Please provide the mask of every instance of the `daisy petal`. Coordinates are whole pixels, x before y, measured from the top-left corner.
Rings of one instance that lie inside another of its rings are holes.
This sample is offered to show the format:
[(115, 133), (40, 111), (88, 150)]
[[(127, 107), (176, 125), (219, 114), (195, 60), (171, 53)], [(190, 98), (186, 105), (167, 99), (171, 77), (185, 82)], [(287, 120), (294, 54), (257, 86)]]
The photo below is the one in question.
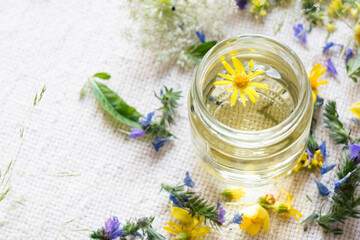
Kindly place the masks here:
[(249, 89), (252, 94), (257, 98), (259, 99), (260, 97), (257, 92), (256, 92), (254, 88), (250, 87), (246, 88)]
[(246, 99), (243, 89), (242, 90), (241, 88), (240, 93), (241, 100), (244, 106), (246, 107)]
[(236, 100), (238, 96), (239, 89), (236, 88), (233, 93), (231, 97), (231, 106), (233, 106), (234, 105)]
[(236, 76), (237, 75), (233, 68), (225, 61), (222, 61), (222, 63), (225, 68), (231, 75)]
[(254, 97), (249, 89), (249, 87), (245, 88), (244, 90), (246, 94), (253, 103), (256, 103), (256, 101), (255, 97)]
[(262, 70), (256, 72), (250, 75), (248, 75), (248, 79), (250, 79), (254, 78), (259, 75), (263, 73), (264, 72), (263, 68)]
[(167, 226), (168, 225), (173, 228), (177, 230), (179, 232), (181, 232), (182, 229), (181, 228), (178, 224), (171, 222), (167, 222)]
[(255, 82), (250, 82), (250, 85), (257, 88), (268, 90), (269, 88), (269, 87), (263, 84)]
[(237, 73), (239, 74), (237, 75), (243, 74), (245, 72), (244, 69), (243, 65), (242, 64), (236, 57), (232, 57), (233, 63)]
[(226, 91), (230, 92), (236, 87), (233, 86), (231, 87)]
[(253, 68), (253, 62), (255, 61), (251, 60), (250, 61), (249, 63), (250, 69), (248, 73), (249, 74), (252, 72)]
[(220, 72), (219, 71), (218, 76), (219, 76), (225, 79), (230, 80), (234, 80), (234, 77), (230, 75), (227, 74), (225, 75)]
[(225, 81), (216, 81), (215, 80), (214, 85), (229, 85), (234, 83), (232, 81), (228, 81), (224, 80)]
[(169, 227), (164, 226), (163, 229), (170, 233), (171, 234), (176, 234), (179, 232)]

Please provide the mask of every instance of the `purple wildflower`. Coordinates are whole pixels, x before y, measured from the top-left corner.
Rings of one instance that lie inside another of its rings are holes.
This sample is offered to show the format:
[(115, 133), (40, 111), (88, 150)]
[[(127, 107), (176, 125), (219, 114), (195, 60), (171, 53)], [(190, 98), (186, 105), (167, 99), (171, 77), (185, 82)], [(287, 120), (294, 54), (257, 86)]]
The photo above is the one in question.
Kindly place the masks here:
[(195, 188), (195, 184), (191, 178), (188, 171), (187, 170), (186, 175), (184, 179), (184, 184), (188, 187)]
[(334, 46), (338, 46), (343, 47), (343, 45), (334, 43), (335, 42), (330, 42), (326, 43), (326, 44), (323, 48), (323, 53), (324, 53), (329, 49)]
[(339, 188), (347, 179), (351, 174), (351, 172), (349, 172), (345, 177), (339, 180), (335, 181), (335, 186), (334, 190), (336, 194), (337, 193), (339, 189)]
[(351, 48), (348, 48), (346, 53), (345, 60), (346, 64), (347, 64), (349, 60), (354, 54)]
[(298, 24), (298, 25), (293, 27), (294, 32), (294, 36), (298, 39), (302, 41), (303, 44), (306, 44), (307, 42), (306, 35), (307, 33), (302, 24)]
[(144, 126), (145, 126), (149, 125), (151, 121), (153, 116), (154, 116), (155, 112), (151, 112), (147, 115), (146, 119), (141, 117), (139, 120), (140, 123)]
[(317, 94), (316, 99), (315, 105), (322, 105), (324, 101), (324, 98), (323, 98)]
[(240, 10), (244, 10), (245, 8), (245, 6), (247, 2), (247, 0), (235, 0), (235, 4), (237, 5)]
[(183, 208), (183, 207), (176, 197), (175, 195), (170, 195), (170, 198), (169, 196), (170, 201), (172, 201), (174, 207), (176, 207)]
[(349, 151), (350, 155), (350, 159), (353, 159), (354, 161), (359, 163), (360, 161), (360, 154), (359, 156), (360, 150), (360, 145), (358, 144), (351, 144), (349, 140), (348, 143)]
[(220, 200), (217, 201), (217, 206), (219, 210), (219, 216), (217, 220), (222, 224), (226, 221), (225, 216), (226, 212), (222, 206), (220, 202)]
[(313, 154), (309, 149), (308, 147), (306, 150), (306, 151), (308, 154), (308, 165), (312, 164), (311, 163), (311, 159), (313, 158)]
[(120, 228), (120, 223), (117, 217), (114, 216), (113, 218), (109, 218), (105, 223), (105, 230), (104, 237), (111, 240), (111, 239), (115, 239), (123, 235), (124, 233), (123, 229)]
[(314, 176), (313, 175), (313, 180), (314, 180), (318, 188), (319, 194), (322, 196), (327, 196), (329, 195), (329, 191), (327, 187), (322, 183)]
[(355, 124), (360, 126), (360, 121), (357, 119), (353, 118), (351, 119)]
[(334, 65), (332, 61), (331, 62), (331, 58), (330, 58), (326, 60), (327, 70), (328, 73), (332, 75), (336, 75), (338, 74)]
[(136, 128), (131, 128), (132, 131), (127, 133), (131, 138), (135, 138), (140, 137), (147, 134), (147, 132), (145, 130)]
[(320, 168), (320, 174), (323, 175), (333, 169), (336, 165), (337, 164), (322, 164), (322, 166)]
[(156, 140), (156, 142), (152, 142), (153, 147), (154, 145), (155, 151), (157, 151), (158, 152), (160, 148), (164, 146), (167, 142), (171, 140), (170, 138), (166, 138), (164, 139), (157, 137)]
[(233, 223), (241, 225), (241, 224), (243, 220), (243, 216), (242, 218), (243, 214), (242, 212), (241, 216), (238, 212), (237, 214), (235, 214), (232, 220), (232, 224)]
[(324, 142), (319, 146), (320, 152), (323, 156), (325, 160), (326, 159), (328, 158), (326, 151), (326, 141), (322, 141)]
[(196, 31), (196, 34), (199, 39), (202, 43), (205, 43), (206, 41), (205, 33), (203, 32)]

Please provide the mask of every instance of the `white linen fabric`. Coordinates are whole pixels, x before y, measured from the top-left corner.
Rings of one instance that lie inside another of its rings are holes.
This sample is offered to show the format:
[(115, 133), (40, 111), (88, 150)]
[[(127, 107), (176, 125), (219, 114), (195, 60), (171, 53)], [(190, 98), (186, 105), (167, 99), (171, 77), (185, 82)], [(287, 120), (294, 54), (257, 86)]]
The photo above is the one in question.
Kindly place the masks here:
[[(14, 159), (20, 141), (18, 134), (20, 127), (24, 126), (24, 120), (35, 94), (46, 83), (47, 90), (42, 101), (34, 112), (31, 125), (18, 160), (13, 170), (10, 192), (5, 200), (0, 203), (0, 240), (37, 239), (89, 239), (89, 233), (86, 229), (94, 230), (104, 225), (104, 221), (111, 216), (118, 216), (122, 223), (130, 217), (155, 216), (154, 227), (169, 239), (173, 238), (161, 228), (171, 219), (168, 196), (167, 192), (160, 192), (160, 183), (176, 184), (182, 182), (186, 171), (190, 172), (200, 194), (215, 204), (217, 199), (225, 200), (218, 195), (227, 185), (213, 178), (201, 165), (192, 148), (187, 113), (187, 96), (190, 84), (194, 77), (194, 71), (183, 71), (173, 64), (155, 65), (155, 53), (128, 39), (123, 30), (135, 24), (129, 17), (129, 12), (119, 0), (100, 1), (48, 0), (3, 0), (0, 9), (0, 70), (1, 82), (0, 101), (1, 105), (0, 118), (0, 169), (5, 169), (10, 160)], [(340, 59), (340, 49), (333, 48), (328, 55), (321, 54), (327, 32), (322, 28), (315, 28), (308, 36), (308, 45), (302, 45), (293, 35), (292, 26), (302, 21), (298, 3), (293, 7), (288, 8), (286, 13), (281, 9), (275, 9), (266, 17), (264, 22), (257, 21), (247, 12), (237, 12), (229, 7), (228, 15), (223, 17), (225, 37), (254, 33), (268, 35), (288, 45), (297, 53), (309, 72), (313, 65), (331, 56), (339, 74), (337, 78), (324, 74), (323, 78), (329, 80), (328, 85), (319, 88), (325, 99), (336, 100), (341, 118), (348, 129), (353, 128), (353, 135), (359, 137), (359, 128), (351, 122), (350, 106), (360, 99), (360, 83), (356, 84), (346, 76), (344, 60)], [(131, 105), (136, 107), (141, 113), (146, 114), (159, 106), (159, 101), (153, 97), (153, 91), (159, 91), (163, 85), (182, 90), (183, 95), (176, 119), (177, 125), (172, 129), (178, 138), (156, 153), (148, 139), (131, 139), (119, 129), (120, 125), (108, 114), (103, 111), (88, 89), (83, 99), (79, 99), (79, 92), (87, 78), (97, 72), (108, 72), (112, 77), (107, 84)], [(316, 224), (309, 225), (306, 231), (292, 218), (287, 222), (270, 212), (270, 228), (266, 234), (263, 230), (253, 238), (234, 224), (219, 230), (212, 229), (205, 239), (358, 239), (360, 235), (360, 220), (349, 219), (342, 226), (345, 234), (337, 238), (322, 233), (322, 229)], [(320, 197), (309, 172), (301, 172), (287, 177), (277, 184), (254, 189), (245, 189), (246, 195), (242, 202), (255, 202), (259, 196), (271, 192), (282, 200), (287, 199), (278, 189), (283, 188), (293, 195), (293, 207), (300, 210), (305, 218), (323, 203), (328, 203), (331, 199)], [(320, 112), (314, 137), (319, 141), (327, 140), (329, 163), (338, 163), (341, 156), (341, 147), (335, 145), (324, 126)], [(352, 32), (339, 21), (337, 32), (329, 40), (345, 45)], [(321, 181), (331, 186), (338, 170), (334, 170), (321, 177)], [(236, 212), (241, 212), (242, 206), (225, 206), (228, 221)], [(283, 18), (284, 24), (280, 32), (274, 37), (274, 31)], [(312, 204), (306, 198), (307, 194), (314, 200)]]

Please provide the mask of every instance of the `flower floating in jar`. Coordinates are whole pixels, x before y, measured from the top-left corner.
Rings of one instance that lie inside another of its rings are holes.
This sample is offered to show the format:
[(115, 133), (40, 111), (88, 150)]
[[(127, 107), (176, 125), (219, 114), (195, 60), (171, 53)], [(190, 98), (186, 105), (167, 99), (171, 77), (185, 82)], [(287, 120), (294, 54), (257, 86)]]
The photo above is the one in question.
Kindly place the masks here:
[(242, 64), (236, 57), (232, 57), (233, 64), (235, 68), (235, 71), (226, 61), (222, 61), (222, 63), (225, 68), (231, 75), (227, 74), (225, 75), (220, 72), (217, 75), (227, 80), (219, 81), (215, 81), (213, 85), (232, 85), (228, 90), (229, 92), (233, 91), (231, 98), (231, 105), (233, 106), (238, 98), (239, 93), (242, 102), (245, 107), (246, 105), (246, 100), (245, 93), (253, 103), (256, 103), (256, 98), (260, 97), (259, 95), (253, 87), (267, 90), (270, 88), (263, 84), (255, 82), (249, 81), (256, 77), (264, 72), (264, 70), (260, 70), (254, 73), (252, 73), (254, 62), (252, 59), (249, 63), (250, 69), (248, 73), (246, 73), (244, 68)]

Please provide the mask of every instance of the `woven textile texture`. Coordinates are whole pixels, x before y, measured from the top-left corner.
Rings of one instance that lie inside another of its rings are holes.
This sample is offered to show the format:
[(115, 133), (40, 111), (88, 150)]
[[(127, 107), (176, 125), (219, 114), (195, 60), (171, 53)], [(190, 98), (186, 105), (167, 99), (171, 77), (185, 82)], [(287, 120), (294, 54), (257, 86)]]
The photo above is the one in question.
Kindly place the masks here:
[[(187, 94), (195, 71), (183, 71), (170, 62), (160, 66), (155, 64), (155, 54), (149, 49), (142, 48), (137, 42), (129, 41), (123, 30), (137, 24), (130, 20), (128, 11), (120, 0), (101, 1), (97, 0), (78, 1), (70, 0), (3, 0), (0, 9), (0, 74), (1, 78), (0, 105), (0, 168), (5, 169), (10, 160), (14, 159), (20, 142), (19, 129), (23, 126), (34, 96), (46, 84), (47, 90), (42, 101), (34, 112), (31, 125), (13, 172), (10, 194), (0, 204), (0, 240), (34, 239), (38, 240), (69, 239), (89, 239), (89, 229), (93, 230), (103, 226), (106, 219), (111, 216), (118, 216), (121, 222), (130, 217), (155, 216), (154, 227), (171, 240), (171, 237), (161, 228), (171, 219), (168, 194), (160, 191), (160, 183), (176, 184), (182, 181), (186, 170), (190, 172), (199, 192), (206, 198), (215, 203), (226, 184), (220, 183), (203, 169), (192, 149), (187, 113)], [(109, 72), (113, 78), (107, 84), (130, 104), (146, 115), (160, 104), (153, 96), (153, 90), (157, 91), (164, 85), (182, 90), (184, 97), (178, 110), (177, 124), (172, 130), (179, 137), (157, 153), (147, 139), (131, 139), (119, 129), (120, 125), (110, 116), (101, 109), (88, 89), (83, 99), (79, 99), (79, 92), (87, 78), (97, 72)], [(309, 72), (314, 64), (327, 58), (321, 53), (327, 32), (322, 28), (315, 28), (308, 36), (308, 45), (302, 45), (294, 38), (292, 26), (301, 21), (299, 3), (286, 10), (274, 9), (263, 22), (257, 21), (247, 12), (237, 12), (226, 4), (229, 14), (223, 18), (225, 38), (241, 34), (256, 33), (271, 36), (289, 46), (297, 53)], [(360, 239), (360, 221), (351, 219), (344, 224), (344, 235), (337, 238), (325, 235), (316, 224), (308, 226), (307, 232), (293, 219), (286, 221), (271, 213), (270, 231), (252, 237), (234, 225), (207, 234), (206, 239)], [(294, 196), (293, 206), (306, 216), (328, 199), (319, 197), (316, 187), (309, 173), (299, 173), (285, 178), (279, 184), (253, 189), (245, 189), (247, 193), (244, 202), (256, 201), (259, 196), (272, 191), (276, 197), (286, 198), (279, 191), (280, 185)], [(336, 100), (341, 117), (347, 128), (352, 128), (354, 136), (359, 136), (359, 129), (350, 120), (349, 106), (360, 99), (360, 86), (346, 77), (344, 61), (340, 57), (340, 50), (332, 49), (332, 59), (339, 73), (337, 79), (324, 74), (330, 84), (319, 88), (325, 98)], [(319, 114), (315, 135), (317, 141), (327, 140), (329, 161), (336, 163), (341, 156), (340, 148), (330, 139)], [(345, 45), (352, 32), (339, 22), (339, 29), (329, 40)], [(335, 169), (321, 178), (324, 183), (331, 185), (336, 173)], [(225, 206), (228, 220), (243, 207)], [(280, 32), (274, 37), (274, 31), (283, 18), (284, 24)], [(307, 194), (314, 200), (312, 205), (306, 198)]]

